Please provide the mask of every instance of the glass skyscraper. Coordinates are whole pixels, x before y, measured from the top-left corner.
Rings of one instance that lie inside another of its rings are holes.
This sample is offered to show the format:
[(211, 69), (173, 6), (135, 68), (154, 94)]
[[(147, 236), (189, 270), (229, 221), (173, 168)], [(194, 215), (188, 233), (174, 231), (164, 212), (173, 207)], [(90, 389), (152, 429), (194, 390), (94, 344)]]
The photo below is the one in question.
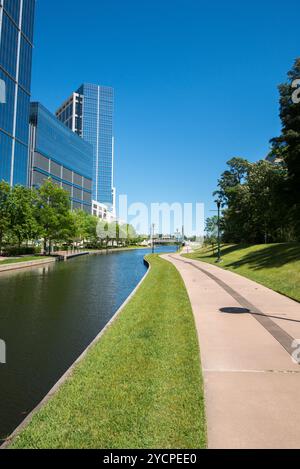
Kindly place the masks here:
[(31, 103), (30, 112), (30, 132), (29, 183), (30, 187), (39, 187), (46, 179), (51, 178), (53, 182), (68, 192), (71, 200), (71, 205), (73, 210), (81, 209), (91, 213), (92, 207), (92, 172), (93, 150), (92, 145), (82, 139), (68, 128), (40, 103)]
[(0, 79), (1, 91), (0, 112), (0, 180), (5, 180), (12, 185), (19, 184), (27, 185), (28, 165), (29, 108), (30, 104), (31, 75), (35, 0), (0, 0)]
[(73, 131), (93, 146), (93, 200), (106, 205), (111, 210), (114, 204), (113, 173), (113, 160), (114, 156), (113, 141), (113, 122), (114, 92), (112, 88), (93, 84), (83, 84), (58, 110), (56, 114), (59, 120), (63, 122)]

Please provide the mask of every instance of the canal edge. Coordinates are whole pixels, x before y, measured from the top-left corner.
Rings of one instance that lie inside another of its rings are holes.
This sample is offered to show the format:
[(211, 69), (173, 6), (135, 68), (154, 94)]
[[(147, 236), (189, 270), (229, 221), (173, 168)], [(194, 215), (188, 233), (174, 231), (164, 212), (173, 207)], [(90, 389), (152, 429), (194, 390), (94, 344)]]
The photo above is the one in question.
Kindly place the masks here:
[(147, 267), (147, 271), (134, 289), (106, 325), (87, 347), (71, 366), (67, 370), (62, 376), (54, 385), (46, 395), (40, 402), (17, 427), (13, 432), (4, 442), (0, 447), (0, 450), (7, 449), (14, 441), (21, 431), (25, 429), (31, 421), (35, 414), (44, 407), (59, 390), (62, 385), (71, 377), (74, 370), (78, 364), (82, 362), (92, 347), (96, 345), (109, 328), (111, 327), (122, 311), (135, 295), (147, 277), (151, 270), (151, 263), (144, 257), (144, 262)]
[[(27, 269), (33, 267), (38, 267), (49, 264), (52, 264), (58, 261), (58, 257), (54, 256), (43, 259), (28, 261), (24, 260), (24, 262), (14, 263), (2, 265), (0, 263), (0, 274), (17, 270)], [(88, 250), (83, 254), (96, 255), (104, 255), (117, 253), (122, 252), (127, 252), (137, 250), (145, 250), (149, 248), (140, 247), (142, 248), (118, 248), (105, 250), (93, 251)], [(74, 257), (69, 257), (70, 260)]]
[(19, 270), (33, 267), (37, 267), (57, 262), (55, 258), (50, 258), (48, 259), (44, 259), (29, 261), (25, 261), (23, 262), (0, 265), (0, 273), (10, 272), (15, 270)]

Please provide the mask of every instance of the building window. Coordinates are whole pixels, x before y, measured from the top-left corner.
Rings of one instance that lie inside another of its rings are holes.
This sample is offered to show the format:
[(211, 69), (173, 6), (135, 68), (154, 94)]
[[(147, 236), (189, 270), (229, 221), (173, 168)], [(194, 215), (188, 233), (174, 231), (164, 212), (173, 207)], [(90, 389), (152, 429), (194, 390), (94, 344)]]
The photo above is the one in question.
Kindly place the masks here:
[(53, 161), (51, 161), (51, 166), (50, 170), (51, 174), (57, 177), (61, 178), (61, 166), (55, 162)]
[(32, 184), (34, 187), (38, 187), (42, 185), (47, 179), (47, 176), (43, 174), (36, 171), (33, 171)]
[(3, 67), (12, 77), (16, 77), (17, 54), (18, 46), (18, 30), (17, 28), (6, 14), (7, 13), (3, 13), (2, 28), (1, 40), (0, 55), (0, 60)]
[(18, 184), (23, 185), (27, 185), (27, 177), (28, 173), (27, 169), (28, 161), (28, 146), (22, 144), (16, 141), (15, 144), (14, 166), (14, 170), (13, 183), (14, 185)]
[(49, 159), (43, 156), (36, 152), (34, 155), (34, 166), (45, 171), (49, 172)]
[(67, 168), (63, 168), (63, 178), (64, 180), (72, 183), (72, 171), (68, 170)]
[[(13, 131), (14, 106), (15, 100), (15, 83), (0, 69), (0, 78), (5, 82), (6, 88), (6, 97), (5, 112), (0, 111), (0, 129), (4, 130), (12, 135)], [(27, 118), (26, 121), (27, 124)]]
[(91, 193), (86, 193), (88, 192), (83, 191), (83, 201), (86, 202), (91, 203), (92, 195)]
[(28, 117), (29, 113), (30, 99), (29, 95), (20, 88), (18, 90), (17, 114), (16, 137), (27, 145), (28, 143), (28, 137), (29, 133), (28, 124)]
[(77, 185), (82, 187), (83, 183), (82, 178), (82, 176), (78, 175), (80, 174), (74, 173), (74, 176), (73, 183)]
[(77, 200), (80, 200), (81, 202), (82, 198), (82, 190), (79, 189), (75, 187), (73, 187), (73, 198)]
[(82, 208), (82, 204), (78, 203), (73, 201), (73, 210), (81, 210)]
[(0, 180), (2, 180), (9, 181), (10, 179), (11, 163), (12, 147), (12, 139), (8, 136), (2, 132), (0, 130), (0, 146), (1, 150), (0, 167)]

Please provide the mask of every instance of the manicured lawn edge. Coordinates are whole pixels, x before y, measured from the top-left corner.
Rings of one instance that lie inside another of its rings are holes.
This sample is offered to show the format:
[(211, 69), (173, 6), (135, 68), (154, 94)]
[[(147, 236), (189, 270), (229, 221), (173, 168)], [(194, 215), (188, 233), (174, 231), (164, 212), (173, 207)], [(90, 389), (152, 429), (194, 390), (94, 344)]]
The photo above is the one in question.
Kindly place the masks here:
[(216, 263), (216, 256), (212, 254), (212, 249), (207, 246), (190, 254), (184, 254), (183, 257), (211, 264), (245, 277), (295, 301), (300, 302), (300, 243), (279, 243), (278, 244), (262, 245), (223, 245), (221, 251), (223, 263)]
[(23, 260), (5, 261), (1, 263), (0, 264), (0, 273), (3, 273), (11, 271), (24, 269), (32, 267), (36, 267), (47, 264), (56, 262), (56, 258), (50, 258), (44, 256), (39, 258), (39, 257), (29, 260), (21, 259)]
[(8, 444), (15, 448), (202, 448), (206, 446), (206, 433), (203, 390), (199, 349), (191, 305), (181, 277), (174, 266), (155, 255), (147, 257), (153, 266), (138, 289), (114, 319), (113, 327), (106, 328), (69, 372), (49, 394), (47, 398), (24, 423)]
[(39, 260), (45, 259), (45, 257), (43, 256), (27, 256), (29, 257), (25, 257), (16, 259), (11, 259), (1, 260), (0, 262), (0, 266), (5, 265), (21, 263), (23, 263)]

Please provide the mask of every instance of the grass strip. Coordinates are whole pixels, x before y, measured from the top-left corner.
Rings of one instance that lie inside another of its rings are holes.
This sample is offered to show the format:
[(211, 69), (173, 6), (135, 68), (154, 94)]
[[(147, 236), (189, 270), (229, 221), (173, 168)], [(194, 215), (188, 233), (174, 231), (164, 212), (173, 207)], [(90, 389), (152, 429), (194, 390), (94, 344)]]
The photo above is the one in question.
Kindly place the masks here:
[(29, 257), (24, 257), (15, 259), (11, 259), (1, 260), (0, 262), (0, 266), (3, 265), (13, 264), (18, 263), (25, 263), (31, 261), (42, 260), (46, 260), (47, 258), (43, 256), (27, 256)]

